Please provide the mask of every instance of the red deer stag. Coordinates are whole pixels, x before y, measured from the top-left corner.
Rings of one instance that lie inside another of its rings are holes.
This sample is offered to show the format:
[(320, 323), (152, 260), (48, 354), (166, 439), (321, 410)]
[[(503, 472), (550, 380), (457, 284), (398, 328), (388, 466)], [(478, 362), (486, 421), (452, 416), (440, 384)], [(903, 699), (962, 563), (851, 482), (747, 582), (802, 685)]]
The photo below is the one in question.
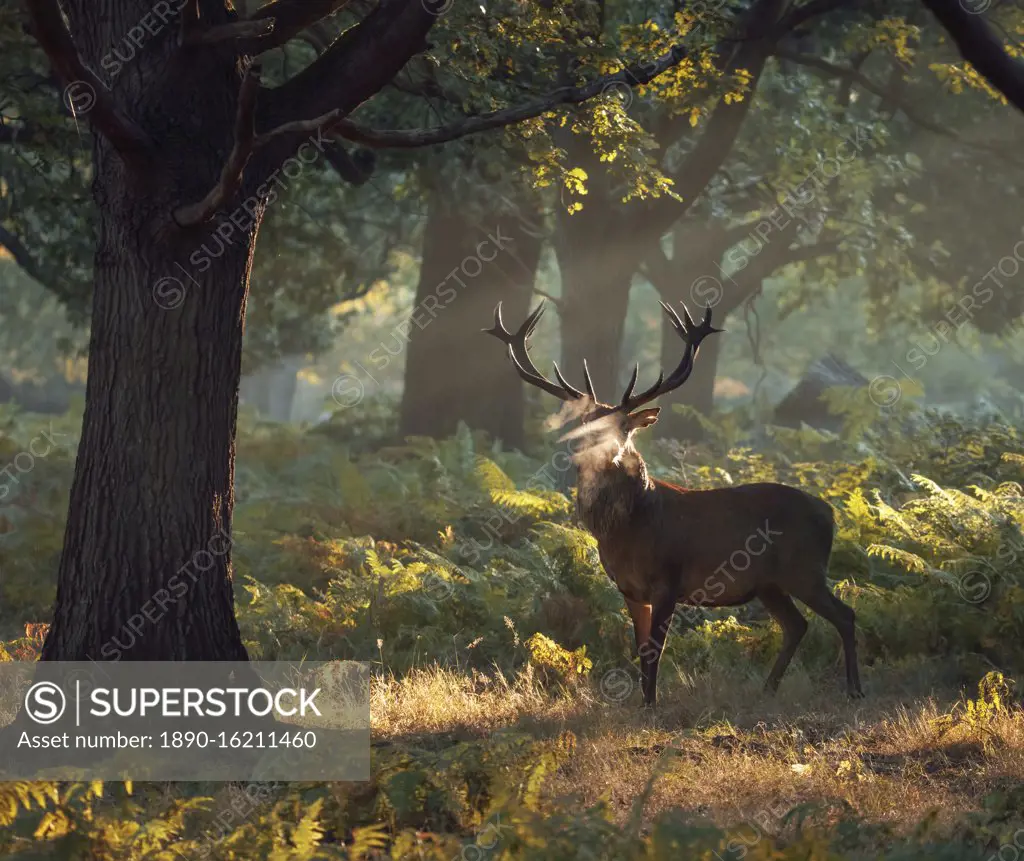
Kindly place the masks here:
[(504, 342), (516, 371), (524, 381), (568, 403), (581, 424), (569, 436), (576, 440), (574, 459), (578, 468), (577, 515), (597, 540), (601, 564), (624, 597), (633, 622), (645, 706), (655, 706), (658, 665), (677, 604), (708, 607), (739, 606), (758, 597), (783, 630), (783, 645), (764, 687), (774, 692), (808, 627), (793, 601), (794, 596), (837, 628), (844, 647), (847, 691), (852, 698), (862, 696), (856, 655), (854, 611), (832, 593), (825, 579), (834, 535), (833, 512), (827, 503), (798, 489), (776, 483), (758, 483), (695, 492), (649, 477), (645, 462), (633, 444), (633, 434), (656, 423), (660, 408), (638, 408), (683, 385), (690, 375), (701, 341), (720, 330), (712, 327), (710, 306), (698, 326), (683, 306), (683, 319), (666, 303), (661, 304), (686, 347), (679, 365), (666, 379), (663, 372), (648, 390), (634, 394), (639, 368), (635, 368), (622, 400), (616, 407), (599, 402), (584, 362), (585, 393), (568, 384), (555, 363), (556, 384), (543, 376), (528, 355), (527, 342), (545, 309), (542, 302), (514, 334), (505, 329), (498, 303), (493, 328), (484, 330)]

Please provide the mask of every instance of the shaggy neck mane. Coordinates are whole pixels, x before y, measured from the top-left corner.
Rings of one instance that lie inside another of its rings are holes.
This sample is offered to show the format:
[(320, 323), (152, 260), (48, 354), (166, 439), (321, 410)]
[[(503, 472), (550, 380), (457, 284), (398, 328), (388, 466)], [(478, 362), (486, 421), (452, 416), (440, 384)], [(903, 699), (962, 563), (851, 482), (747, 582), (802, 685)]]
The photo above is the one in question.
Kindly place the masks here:
[(635, 510), (647, 501), (647, 493), (654, 487), (643, 459), (633, 444), (631, 433), (623, 443), (597, 446), (583, 453), (578, 460), (577, 506), (579, 517), (585, 526), (596, 538), (611, 537), (620, 529), (627, 528)]

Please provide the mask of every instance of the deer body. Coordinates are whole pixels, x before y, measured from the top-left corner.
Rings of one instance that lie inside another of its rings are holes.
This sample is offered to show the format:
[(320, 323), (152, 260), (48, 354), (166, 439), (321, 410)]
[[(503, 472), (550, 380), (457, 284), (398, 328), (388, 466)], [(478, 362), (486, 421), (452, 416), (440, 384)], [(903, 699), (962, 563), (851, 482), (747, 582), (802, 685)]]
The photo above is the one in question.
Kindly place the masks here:
[(577, 515), (597, 541), (601, 564), (624, 597), (634, 625), (645, 705), (655, 705), (657, 672), (671, 620), (678, 604), (711, 607), (738, 606), (758, 598), (783, 629), (783, 645), (765, 685), (775, 690), (808, 626), (792, 599), (797, 598), (836, 627), (843, 641), (848, 694), (862, 696), (856, 657), (853, 610), (833, 595), (826, 580), (834, 533), (833, 509), (826, 503), (798, 489), (775, 483), (757, 483), (695, 492), (650, 477), (643, 459), (633, 444), (634, 433), (655, 423), (659, 408), (636, 411), (638, 406), (683, 383), (689, 375), (701, 338), (717, 331), (710, 326), (710, 308), (699, 327), (686, 315), (686, 325), (664, 302), (678, 332), (687, 339), (683, 361), (668, 379), (633, 397), (637, 370), (619, 407), (598, 403), (587, 372), (587, 395), (568, 386), (556, 366), (559, 388), (537, 372), (526, 351), (526, 341), (543, 309), (538, 307), (515, 336), (505, 330), (497, 309), (494, 329), (490, 330), (509, 345), (509, 355), (523, 379), (581, 407), (580, 428), (569, 436), (578, 442), (573, 455), (578, 468)]

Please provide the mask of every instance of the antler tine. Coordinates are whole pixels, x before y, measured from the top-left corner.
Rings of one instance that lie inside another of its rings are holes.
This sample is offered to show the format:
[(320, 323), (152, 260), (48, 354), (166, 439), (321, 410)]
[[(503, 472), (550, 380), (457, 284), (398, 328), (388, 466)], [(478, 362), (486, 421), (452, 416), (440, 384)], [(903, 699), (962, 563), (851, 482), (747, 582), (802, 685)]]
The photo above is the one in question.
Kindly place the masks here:
[(494, 335), (507, 344), (510, 344), (513, 336), (504, 325), (501, 312), (502, 304), (500, 300), (495, 309), (494, 316), (494, 325), (490, 328), (481, 329), (481, 332)]
[(563, 389), (547, 380), (536, 367), (529, 355), (527, 343), (544, 311), (544, 301), (530, 314), (514, 334), (508, 331), (503, 322), (501, 311), (502, 304), (500, 301), (495, 309), (494, 324), (491, 328), (480, 331), (493, 335), (506, 344), (509, 358), (521, 379), (565, 401), (573, 400), (584, 395), (563, 382)]
[(577, 389), (567, 382), (560, 371), (557, 362), (553, 363), (555, 376), (560, 384), (566, 392), (573, 396), (573, 399), (585, 397), (585, 394)]
[(585, 385), (586, 385), (587, 393), (593, 402), (597, 403), (598, 401), (589, 370), (588, 364), (585, 358), (583, 362), (584, 367)]
[(629, 409), (632, 410), (638, 405), (653, 399), (661, 393), (660, 390), (665, 379), (663, 370), (659, 370), (659, 375), (656, 381), (652, 386), (630, 399), (630, 404)]
[[(688, 331), (694, 327), (694, 321), (690, 316), (687, 308), (684, 302), (680, 301), (679, 303), (683, 310), (683, 315), (686, 322)], [(710, 311), (711, 305), (707, 306), (705, 319), (710, 321)]]
[(664, 311), (669, 315), (671, 323), (679, 335), (685, 338), (694, 326), (693, 320), (691, 319), (685, 306), (686, 305), (681, 302), (685, 319), (685, 324), (673, 307), (661, 300), (661, 305)]
[(621, 401), (621, 405), (625, 405), (629, 400), (632, 394), (638, 379), (639, 369), (639, 363), (637, 362), (632, 373), (631, 378)]
[(520, 327), (516, 334), (518, 338), (521, 334), (524, 341), (532, 335), (539, 321), (542, 317), (546, 310), (546, 304), (544, 299), (538, 306), (526, 319)]

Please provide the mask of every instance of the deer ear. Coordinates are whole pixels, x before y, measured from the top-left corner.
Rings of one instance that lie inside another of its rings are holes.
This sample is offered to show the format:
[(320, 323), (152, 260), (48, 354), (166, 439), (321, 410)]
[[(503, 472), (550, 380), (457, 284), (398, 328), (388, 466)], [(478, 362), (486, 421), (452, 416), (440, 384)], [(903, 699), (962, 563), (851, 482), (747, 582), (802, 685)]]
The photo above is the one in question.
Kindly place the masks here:
[(642, 410), (629, 416), (627, 426), (629, 431), (647, 428), (655, 423), (661, 410), (660, 406)]

